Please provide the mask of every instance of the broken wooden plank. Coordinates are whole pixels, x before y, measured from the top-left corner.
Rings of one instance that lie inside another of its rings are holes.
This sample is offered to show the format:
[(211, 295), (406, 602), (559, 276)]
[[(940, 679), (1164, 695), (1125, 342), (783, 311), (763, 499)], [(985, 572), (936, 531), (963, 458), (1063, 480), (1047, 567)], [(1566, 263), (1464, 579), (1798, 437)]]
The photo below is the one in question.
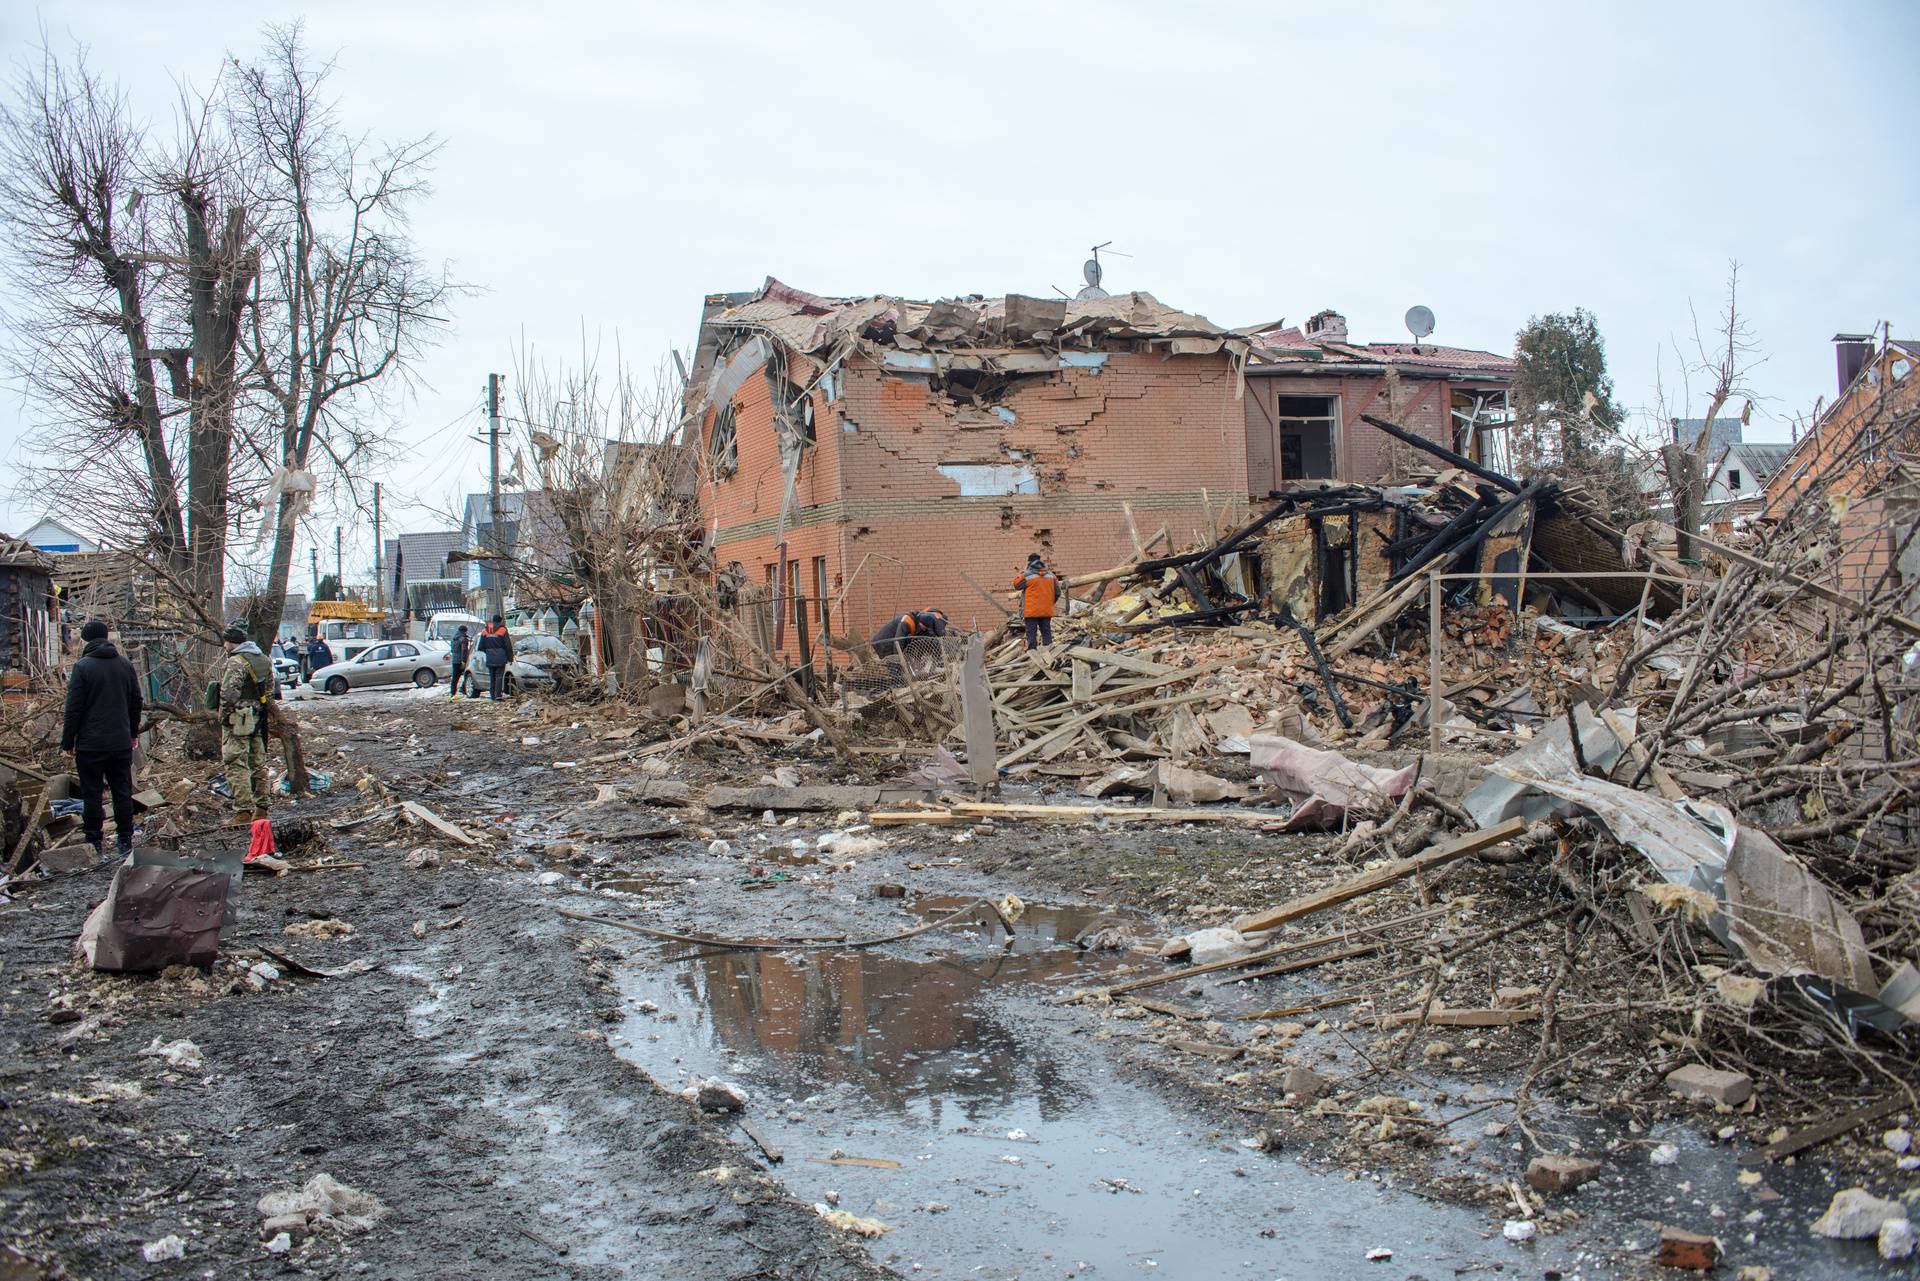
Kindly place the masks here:
[(919, 825), (947, 826), (968, 824), (971, 820), (960, 815), (940, 810), (918, 811), (876, 811), (869, 812), (867, 819), (869, 824), (876, 827)]
[(920, 797), (924, 794), (918, 788), (837, 786), (831, 785), (783, 787), (769, 785), (748, 787), (718, 786), (709, 789), (700, 803), (709, 809), (731, 809), (789, 811), (820, 811), (863, 810)]
[(458, 826), (442, 818), (423, 804), (410, 800), (400, 802), (399, 811), (413, 819), (430, 827), (461, 845), (470, 847), (480, 844), (478, 840)]
[(1878, 1102), (1861, 1107), (1827, 1121), (1792, 1132), (1762, 1149), (1742, 1156), (1739, 1162), (1744, 1165), (1757, 1165), (1780, 1160), (1836, 1138), (1859, 1126), (1873, 1122), (1910, 1106), (1908, 1098), (1904, 1093), (1896, 1092)]
[(1279, 945), (1247, 953), (1243, 956), (1189, 966), (1116, 984), (1084, 993), (1085, 997), (1110, 997), (1229, 969), (1238, 968), (1381, 932), (1444, 913), (1445, 907), (1432, 907), (1383, 921)]
[(1067, 657), (1094, 664), (1103, 664), (1151, 677), (1161, 677), (1180, 673), (1183, 669), (1115, 651), (1102, 650), (1086, 646), (1073, 646), (1064, 651)]
[(1244, 1047), (1207, 1042), (1183, 1038), (1172, 1038), (1162, 1043), (1168, 1047), (1182, 1052), (1212, 1059), (1216, 1061), (1230, 1061), (1240, 1057), (1245, 1051)]
[(1266, 967), (1233, 976), (1232, 981), (1242, 981), (1282, 976), (1337, 961), (1377, 953), (1384, 944), (1374, 942), (1298, 959), (1275, 966)]
[(741, 1129), (755, 1144), (770, 1164), (781, 1164), (785, 1158), (783, 1152), (769, 1140), (757, 1126), (743, 1117), (735, 1118)]
[(1421, 1011), (1413, 1010), (1389, 1016), (1382, 1020), (1382, 1026), (1392, 1027), (1407, 1024), (1420, 1024), (1434, 1026), (1481, 1028), (1509, 1026), (1538, 1019), (1542, 1012), (1537, 1008), (1466, 1008), (1456, 1009), (1434, 1008), (1427, 1011), (1423, 1019)]
[(997, 781), (996, 747), (991, 697), (985, 672), (984, 639), (976, 635), (969, 638), (960, 678), (965, 746), (970, 780), (977, 787), (988, 787)]
[(1527, 825), (1523, 818), (1512, 818), (1492, 828), (1476, 830), (1430, 848), (1424, 852), (1353, 876), (1321, 891), (1299, 897), (1272, 908), (1242, 915), (1231, 927), (1243, 933), (1269, 929), (1375, 891), (1410, 876), (1433, 869), (1521, 834)]

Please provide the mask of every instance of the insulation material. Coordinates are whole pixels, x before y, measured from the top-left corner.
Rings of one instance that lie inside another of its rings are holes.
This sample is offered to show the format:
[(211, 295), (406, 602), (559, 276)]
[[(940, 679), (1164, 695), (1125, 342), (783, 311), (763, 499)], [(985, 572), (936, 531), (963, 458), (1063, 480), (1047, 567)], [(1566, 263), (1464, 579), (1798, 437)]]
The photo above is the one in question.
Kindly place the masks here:
[(1416, 766), (1390, 771), (1353, 762), (1335, 752), (1316, 749), (1281, 735), (1255, 735), (1250, 741), (1250, 763), (1279, 791), (1294, 802), (1294, 809), (1286, 825), (1287, 830), (1308, 830), (1334, 826), (1350, 811), (1380, 809), (1406, 794), (1416, 775)]

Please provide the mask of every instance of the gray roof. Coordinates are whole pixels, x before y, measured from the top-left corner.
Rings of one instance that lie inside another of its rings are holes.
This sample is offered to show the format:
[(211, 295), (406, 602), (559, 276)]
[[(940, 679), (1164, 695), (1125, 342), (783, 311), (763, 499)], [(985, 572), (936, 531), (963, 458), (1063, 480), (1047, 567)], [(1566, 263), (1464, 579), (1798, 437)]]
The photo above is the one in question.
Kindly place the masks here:
[[(1708, 441), (1709, 462), (1728, 447), (1742, 443), (1743, 424), (1737, 414), (1723, 412), (1714, 418)], [(1703, 418), (1681, 418), (1674, 421), (1677, 442), (1690, 446), (1708, 420)]]
[(446, 557), (461, 546), (462, 534), (457, 530), (404, 534), (385, 540), (385, 574), (400, 585), (417, 581), (448, 577)]
[(1754, 474), (1755, 479), (1763, 483), (1778, 471), (1793, 448), (1790, 442), (1742, 442), (1734, 447), (1733, 455), (1743, 461)]

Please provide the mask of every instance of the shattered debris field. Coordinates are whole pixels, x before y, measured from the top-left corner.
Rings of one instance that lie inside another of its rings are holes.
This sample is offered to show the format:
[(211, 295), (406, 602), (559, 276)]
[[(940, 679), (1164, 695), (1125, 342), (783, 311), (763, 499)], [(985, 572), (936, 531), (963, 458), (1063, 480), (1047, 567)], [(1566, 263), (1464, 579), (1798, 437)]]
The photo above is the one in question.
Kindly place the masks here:
[(1079, 577), (1050, 644), (944, 626), (887, 649), (822, 632), (834, 661), (790, 663), (767, 596), (735, 582), (682, 680), (573, 679), (500, 701), (446, 698), (444, 686), (288, 695), (269, 718), (287, 768), (271, 821), (235, 822), (191, 712), (149, 728), (138, 837), (124, 862), (81, 844), (49, 698), (16, 697), (0, 736), (10, 870), (1, 906), (0, 1211), (13, 1277), (283, 1276), (862, 1277), (1658, 1275), (1720, 1268), (1753, 1278), (1881, 1276), (1912, 1268), (1920, 928), (1910, 667), (1920, 631), (1887, 567), (1842, 593), (1816, 576), (1847, 558), (1839, 504), (1815, 490), (1734, 545), (1696, 538), (1692, 562), (1609, 526), (1575, 485), (1511, 479), (1412, 436), (1447, 466), (1396, 485), (1304, 487), (1197, 545)]
[[(6, 1239), (42, 1275), (748, 1276), (971, 1275), (1410, 1275), (1501, 1267), (1600, 1276), (1647, 1272), (1664, 1222), (1699, 1223), (1784, 1275), (1873, 1275), (1868, 1256), (1806, 1233), (1837, 1179), (1885, 1174), (1873, 1144), (1827, 1154), (1836, 1165), (1741, 1165), (1774, 1129), (1822, 1107), (1770, 1075), (1753, 1103), (1730, 1109), (1675, 1097), (1662, 1081), (1683, 1050), (1640, 1039), (1602, 974), (1561, 985), (1562, 1048), (1536, 1066), (1537, 1004), (1570, 945), (1548, 871), (1472, 860), (1355, 900), (1301, 932), (1299, 957), (1352, 954), (1263, 980), (1234, 967), (1190, 977), (1152, 954), (1163, 936), (1352, 876), (1348, 840), (1156, 821), (1034, 826), (1011, 820), (872, 828), (870, 811), (786, 810), (770, 771), (850, 792), (881, 786), (811, 747), (779, 751), (745, 738), (682, 760), (671, 777), (610, 760), (592, 710), (464, 703), (409, 694), (295, 706), (309, 744), (377, 782), (298, 803), (320, 834), (283, 852), (285, 875), (246, 874), (237, 926), (212, 968), (124, 978), (75, 966), (71, 925), (104, 890), (105, 869), (42, 883), (5, 905)], [(269, 1254), (260, 1198), (300, 1190), (321, 1174), (378, 1201), (374, 1217), (311, 1215)], [(1528, 1187), (1526, 1136), (1599, 1162), (1595, 1180), (1571, 1194)], [(635, 803), (632, 792), (706, 792), (744, 779), (769, 810)], [(807, 940), (808, 950), (732, 950), (634, 934), (611, 921), (669, 933)], [(730, 1083), (746, 1100), (737, 1113), (678, 1096), (705, 1079)], [(1410, 1035), (1391, 1017), (1422, 1005), (1432, 960), (1448, 953), (1425, 1027)], [(397, 799), (414, 799), (474, 844), (395, 817)], [(935, 923), (942, 927), (879, 947), (844, 947)], [(182, 1255), (148, 1263), (142, 1249), (173, 1239)], [(1517, 1121), (1512, 1104), (1531, 1072), (1532, 1107)]]

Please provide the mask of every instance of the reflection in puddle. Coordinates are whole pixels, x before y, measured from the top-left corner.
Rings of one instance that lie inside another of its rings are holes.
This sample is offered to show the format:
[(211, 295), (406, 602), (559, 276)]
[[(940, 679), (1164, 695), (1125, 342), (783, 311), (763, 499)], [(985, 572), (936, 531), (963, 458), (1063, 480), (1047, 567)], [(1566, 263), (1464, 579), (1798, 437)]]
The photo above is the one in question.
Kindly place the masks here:
[[(1017, 1036), (977, 998), (990, 987), (1049, 982), (1093, 973), (1118, 963), (1122, 953), (1080, 953), (1067, 942), (1101, 914), (1096, 909), (1030, 909), (1018, 924), (1012, 948), (1003, 947), (998, 924), (968, 929), (952, 925), (936, 956), (905, 956), (875, 949), (842, 952), (728, 953), (685, 962), (673, 975), (693, 1018), (709, 1020), (714, 1040), (736, 1051), (773, 1051), (797, 1069), (808, 1093), (839, 1086), (856, 1087), (869, 1102), (898, 1110), (924, 1101), (931, 1121), (941, 1121), (943, 1102), (960, 1101), (967, 1116), (1029, 1094), (1045, 1115), (1061, 1111), (1071, 1087), (1053, 1068), (1050, 1055), (1016, 1055)], [(920, 899), (907, 907), (931, 917), (951, 913), (971, 900)]]
[[(1445, 1269), (1473, 1260), (1483, 1268), (1511, 1254), (1476, 1214), (1438, 1209), (1374, 1184), (1316, 1174), (1286, 1158), (1248, 1152), (1173, 1099), (1120, 1072), (1114, 1055), (1095, 1044), (1087, 1014), (1034, 998), (1090, 981), (1137, 960), (1124, 952), (1080, 952), (1070, 940), (1107, 915), (1094, 909), (1029, 907), (1008, 949), (997, 926), (953, 927), (879, 950), (803, 953), (727, 953), (659, 963), (625, 975), (622, 987), (636, 1010), (622, 1028), (622, 1051), (669, 1090), (693, 1075), (724, 1077), (749, 1092), (748, 1116), (759, 1134), (786, 1153), (776, 1173), (795, 1195), (885, 1221), (892, 1230), (869, 1247), (878, 1259), (919, 1276), (947, 1278), (1181, 1277), (1260, 1278), (1352, 1275), (1373, 1246), (1393, 1248), (1397, 1264)], [(925, 899), (902, 905), (920, 918), (951, 912), (967, 899)], [(1555, 1260), (1559, 1248), (1543, 1243), (1531, 1262)], [(850, 1155), (873, 1163), (824, 1164)]]

